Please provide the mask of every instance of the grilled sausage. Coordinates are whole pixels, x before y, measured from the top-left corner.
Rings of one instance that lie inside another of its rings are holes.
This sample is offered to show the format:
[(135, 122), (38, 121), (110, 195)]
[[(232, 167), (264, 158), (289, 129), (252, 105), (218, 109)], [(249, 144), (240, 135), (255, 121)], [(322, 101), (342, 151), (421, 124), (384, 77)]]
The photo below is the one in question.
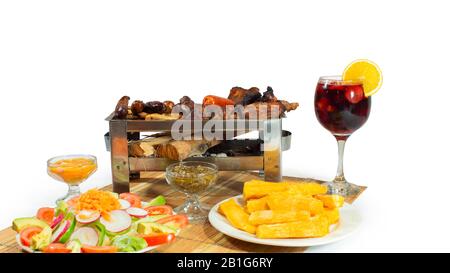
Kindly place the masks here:
[(118, 102), (115, 109), (115, 118), (121, 119), (125, 119), (127, 117), (128, 113), (128, 106), (130, 98), (131, 97), (125, 96), (123, 96)]

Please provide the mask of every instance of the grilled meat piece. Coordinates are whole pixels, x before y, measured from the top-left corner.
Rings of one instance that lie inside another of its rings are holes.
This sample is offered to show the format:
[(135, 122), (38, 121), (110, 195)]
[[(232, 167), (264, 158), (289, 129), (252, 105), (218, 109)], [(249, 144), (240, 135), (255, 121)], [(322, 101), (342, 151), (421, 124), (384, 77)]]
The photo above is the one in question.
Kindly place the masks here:
[(240, 87), (233, 87), (230, 91), (228, 98), (228, 99), (232, 100), (235, 104), (236, 105), (247, 105), (253, 103), (257, 101), (261, 98), (261, 93), (260, 93), (258, 88), (257, 87), (253, 87), (249, 89), (245, 89)]
[[(244, 111), (246, 119), (247, 118), (253, 119), (256, 115), (260, 119), (264, 119), (277, 118), (285, 117), (285, 113), (296, 109), (300, 105), (297, 103), (290, 103), (286, 101), (282, 100), (271, 102), (257, 102), (250, 105), (245, 106)], [(256, 110), (256, 114), (255, 113)]]
[(151, 101), (146, 103), (144, 108), (144, 112), (151, 114), (152, 113), (157, 113), (162, 114), (163, 112), (164, 114), (165, 106), (162, 102), (156, 101)]
[(180, 99), (180, 103), (178, 104), (185, 105), (192, 111), (194, 108), (195, 102), (188, 96), (184, 96)]
[(142, 100), (136, 100), (132, 103), (131, 108), (131, 110), (134, 115), (138, 115), (140, 113), (144, 111), (145, 105)]
[(274, 102), (278, 100), (274, 93), (273, 89), (269, 86), (267, 87), (267, 91), (264, 92), (262, 97), (261, 100), (263, 102)]
[(165, 108), (164, 109), (164, 113), (169, 114), (170, 114), (175, 104), (173, 103), (175, 102), (169, 101), (164, 101), (163, 103)]
[(273, 89), (269, 86), (267, 87), (267, 91), (263, 93), (263, 97), (261, 98), (261, 102), (275, 103), (275, 102), (281, 105), (284, 113), (284, 111), (288, 112), (297, 109), (299, 105), (298, 103), (289, 103), (288, 101), (282, 100), (278, 100), (274, 93)]
[(131, 97), (125, 96), (123, 96), (118, 102), (115, 109), (115, 113), (114, 117), (120, 119), (124, 119), (127, 117), (128, 113), (128, 106), (130, 98)]
[(245, 118), (248, 119), (258, 119), (262, 120), (274, 118), (279, 118), (284, 116), (285, 108), (283, 104), (277, 101), (275, 102), (258, 102), (245, 106), (244, 110)]
[(289, 103), (288, 101), (282, 100), (277, 101), (280, 103), (284, 106), (286, 112), (291, 112), (289, 111), (296, 110), (298, 108), (299, 104), (300, 103)]
[[(188, 115), (189, 115), (191, 119), (202, 119), (202, 105), (200, 104), (196, 104), (191, 98), (187, 96), (183, 96), (180, 100), (180, 102), (173, 107), (174, 110), (178, 112), (181, 116)], [(187, 116), (183, 118), (189, 118)]]
[(285, 116), (285, 112), (288, 111), (294, 110), (298, 107), (298, 103), (290, 103), (286, 101), (276, 101), (272, 102), (256, 102), (245, 106), (244, 109), (245, 118), (248, 119), (257, 119), (255, 118), (261, 119), (280, 118)]

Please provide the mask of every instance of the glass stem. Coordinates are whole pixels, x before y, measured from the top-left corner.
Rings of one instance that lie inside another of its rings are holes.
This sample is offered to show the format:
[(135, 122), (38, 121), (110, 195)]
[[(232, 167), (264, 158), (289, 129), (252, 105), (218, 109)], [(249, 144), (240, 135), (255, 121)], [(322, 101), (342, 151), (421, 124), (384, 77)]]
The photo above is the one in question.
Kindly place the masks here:
[(336, 177), (335, 176), (334, 182), (346, 182), (346, 180), (344, 176), (343, 163), (344, 151), (345, 147), (346, 139), (337, 139), (338, 149), (338, 165)]
[(200, 203), (198, 199), (198, 196), (195, 194), (189, 194), (191, 195), (187, 195), (187, 202), (193, 207), (200, 207)]
[(68, 185), (69, 190), (68, 191), (68, 196), (80, 195), (78, 194), (82, 193), (80, 191), (79, 185)]

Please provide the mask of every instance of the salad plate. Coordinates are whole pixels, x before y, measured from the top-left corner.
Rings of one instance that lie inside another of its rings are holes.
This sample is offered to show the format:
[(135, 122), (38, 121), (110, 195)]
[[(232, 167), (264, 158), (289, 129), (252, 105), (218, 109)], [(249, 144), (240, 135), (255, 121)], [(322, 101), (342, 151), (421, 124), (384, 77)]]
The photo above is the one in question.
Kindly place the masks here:
[[(16, 237), (16, 241), (22, 251), (29, 253), (43, 253), (40, 251), (36, 251), (30, 248), (31, 247), (24, 246), (21, 242), (20, 238), (20, 234), (17, 234)], [(145, 253), (155, 249), (159, 247), (158, 244), (157, 246), (147, 247), (143, 249), (137, 251), (129, 252), (117, 252), (120, 253)], [(178, 234), (179, 233), (175, 234), (178, 235)]]
[(44, 207), (39, 209), (35, 216), (17, 218), (13, 220), (12, 228), (17, 232), (15, 239), (18, 245), (24, 252), (34, 253), (142, 253), (150, 251), (164, 244), (171, 243), (179, 233), (181, 229), (188, 225), (188, 218), (184, 215), (174, 213), (172, 207), (166, 204), (165, 198), (161, 195), (154, 198), (149, 202), (142, 201), (138, 195), (130, 193), (117, 194), (112, 192), (93, 189), (66, 201), (58, 201), (56, 208)]
[(252, 243), (275, 246), (290, 247), (306, 247), (323, 245), (333, 243), (342, 240), (356, 231), (362, 220), (360, 213), (354, 207), (346, 205), (340, 209), (340, 219), (338, 223), (331, 226), (329, 234), (323, 237), (311, 238), (299, 238), (277, 239), (266, 239), (258, 238), (253, 234), (247, 232), (233, 227), (229, 221), (218, 211), (221, 204), (233, 199), (240, 205), (244, 205), (244, 200), (242, 195), (238, 195), (227, 199), (217, 204), (210, 210), (209, 217), (209, 221), (213, 227), (222, 233), (233, 238)]

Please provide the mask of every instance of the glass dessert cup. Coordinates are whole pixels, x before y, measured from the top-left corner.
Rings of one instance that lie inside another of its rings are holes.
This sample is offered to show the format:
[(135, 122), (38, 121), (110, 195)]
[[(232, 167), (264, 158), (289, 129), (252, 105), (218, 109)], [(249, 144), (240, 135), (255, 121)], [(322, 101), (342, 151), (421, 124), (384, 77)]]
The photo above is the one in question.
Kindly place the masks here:
[(186, 162), (180, 162), (172, 164), (167, 167), (165, 176), (167, 183), (177, 190), (183, 192), (187, 197), (186, 202), (173, 210), (177, 213), (187, 214), (189, 221), (198, 221), (205, 220), (208, 215), (209, 208), (202, 205), (199, 201), (199, 194), (203, 193), (212, 185), (216, 182), (218, 175), (218, 168), (215, 164), (198, 161), (190, 161)]
[(51, 158), (47, 162), (47, 171), (49, 175), (56, 180), (60, 181), (68, 185), (68, 191), (66, 195), (60, 198), (56, 202), (63, 200), (64, 201), (69, 200), (74, 197), (80, 195), (80, 190), (79, 185), (90, 177), (97, 169), (97, 160), (95, 156), (89, 155), (65, 155)]
[(336, 176), (332, 182), (328, 183), (329, 193), (341, 195), (345, 197), (355, 195), (358, 191), (358, 187), (348, 182), (344, 176), (343, 163), (343, 159), (345, 144), (350, 135), (362, 126), (367, 120), (370, 114), (371, 102), (371, 98), (365, 96), (362, 82), (358, 81), (344, 81), (341, 76), (327, 76), (319, 79), (316, 89), (314, 103), (316, 116), (321, 125), (333, 134), (337, 141), (338, 145), (338, 166)]

